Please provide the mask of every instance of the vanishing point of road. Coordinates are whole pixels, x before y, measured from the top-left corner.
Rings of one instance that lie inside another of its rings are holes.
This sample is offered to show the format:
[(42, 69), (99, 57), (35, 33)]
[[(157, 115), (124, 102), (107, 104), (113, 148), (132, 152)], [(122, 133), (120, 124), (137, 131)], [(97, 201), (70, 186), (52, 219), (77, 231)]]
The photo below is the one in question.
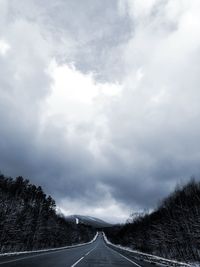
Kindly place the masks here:
[(136, 260), (132, 258), (128, 258), (120, 252), (120, 253), (107, 246), (105, 242), (102, 234), (99, 234), (96, 240), (92, 243), (77, 247), (71, 248), (55, 251), (41, 253), (13, 256), (0, 257), (0, 267), (76, 267), (116, 267), (120, 266), (127, 267), (131, 267), (135, 266), (140, 267), (153, 267), (150, 263), (141, 262)]

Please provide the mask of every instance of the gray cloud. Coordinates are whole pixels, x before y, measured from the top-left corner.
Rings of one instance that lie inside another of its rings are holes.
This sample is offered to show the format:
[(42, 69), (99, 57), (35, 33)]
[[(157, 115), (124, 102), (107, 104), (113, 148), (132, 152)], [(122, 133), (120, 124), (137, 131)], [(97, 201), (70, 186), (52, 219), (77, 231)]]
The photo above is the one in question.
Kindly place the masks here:
[(143, 0), (127, 1), (39, 1), (2, 1), (0, 5), (0, 69), (1, 73), (0, 84), (0, 170), (6, 174), (14, 176), (21, 175), (30, 178), (32, 182), (43, 186), (46, 192), (53, 195), (62, 209), (67, 213), (80, 213), (99, 216), (109, 220), (124, 220), (132, 210), (155, 207), (158, 201), (172, 190), (178, 182), (186, 181), (192, 175), (199, 177), (200, 169), (199, 139), (200, 129), (198, 121), (200, 116), (199, 101), (199, 72), (200, 22), (198, 14), (200, 7), (198, 1), (184, 0), (184, 5), (172, 0), (167, 1), (151, 0), (147, 6)]

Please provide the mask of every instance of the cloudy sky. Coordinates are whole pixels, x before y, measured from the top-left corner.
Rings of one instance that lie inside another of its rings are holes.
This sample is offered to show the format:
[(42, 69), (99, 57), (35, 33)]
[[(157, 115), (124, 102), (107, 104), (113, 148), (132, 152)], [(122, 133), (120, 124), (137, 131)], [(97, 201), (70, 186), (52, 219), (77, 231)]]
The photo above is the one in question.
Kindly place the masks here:
[(134, 211), (151, 209), (179, 183), (185, 182), (193, 175), (200, 178), (200, 8), (199, 0), (32, 0), (0, 0), (0, 169), (3, 174), (14, 176), (21, 175), (30, 179), (32, 183), (42, 186), (46, 192), (54, 197), (58, 205), (65, 214), (85, 214), (95, 216), (110, 221), (122, 222)]

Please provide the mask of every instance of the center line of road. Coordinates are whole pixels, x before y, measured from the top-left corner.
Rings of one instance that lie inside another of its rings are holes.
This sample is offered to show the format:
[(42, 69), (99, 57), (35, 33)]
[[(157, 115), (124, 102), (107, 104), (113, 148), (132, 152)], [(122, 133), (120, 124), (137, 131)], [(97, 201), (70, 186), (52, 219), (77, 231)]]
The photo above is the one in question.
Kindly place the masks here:
[(84, 255), (87, 256), (95, 249), (96, 249), (97, 246), (91, 250), (87, 253)]
[(72, 265), (70, 266), (73, 267), (74, 267), (87, 256), (95, 249), (96, 249), (97, 245), (96, 247), (92, 249), (88, 252), (82, 257), (78, 260)]
[(85, 256), (82, 257), (71, 266), (72, 267), (76, 266), (84, 257)]

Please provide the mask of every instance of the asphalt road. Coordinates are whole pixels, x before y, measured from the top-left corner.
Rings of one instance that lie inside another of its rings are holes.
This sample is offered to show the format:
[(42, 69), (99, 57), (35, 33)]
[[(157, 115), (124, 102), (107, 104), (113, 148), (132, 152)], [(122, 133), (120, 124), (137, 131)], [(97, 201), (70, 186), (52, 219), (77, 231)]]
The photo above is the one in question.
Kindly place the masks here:
[(139, 262), (132, 258), (130, 259), (116, 251), (107, 246), (104, 241), (103, 237), (100, 233), (98, 237), (93, 243), (85, 245), (78, 247), (57, 251), (34, 254), (15, 256), (0, 257), (0, 267), (76, 267), (116, 267), (120, 266), (127, 267), (135, 266), (140, 267), (152, 267), (152, 265), (147, 263)]

